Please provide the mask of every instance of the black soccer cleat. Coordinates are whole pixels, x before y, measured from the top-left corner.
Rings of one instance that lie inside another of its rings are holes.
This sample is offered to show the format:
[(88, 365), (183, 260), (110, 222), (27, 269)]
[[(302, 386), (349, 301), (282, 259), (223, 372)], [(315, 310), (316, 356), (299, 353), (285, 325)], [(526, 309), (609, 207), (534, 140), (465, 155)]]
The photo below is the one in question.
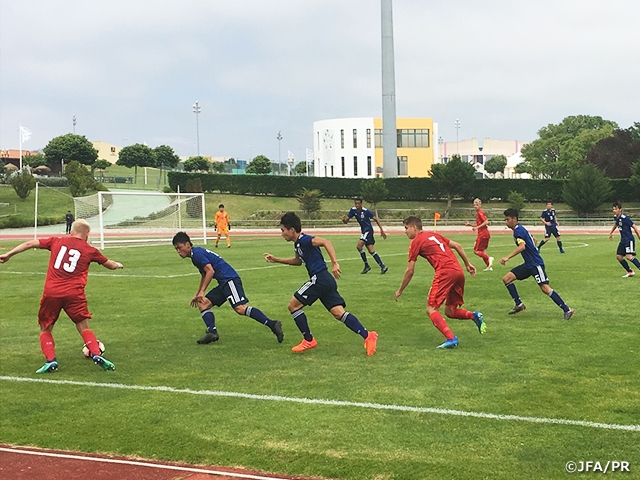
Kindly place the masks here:
[(272, 332), (273, 332), (277, 339), (278, 343), (282, 343), (284, 338), (284, 335), (282, 327), (282, 322), (277, 320), (273, 322), (273, 325), (274, 326), (270, 327)]
[(526, 310), (526, 308), (524, 304), (522, 303), (520, 304), (515, 306), (507, 313), (510, 315), (514, 315), (518, 313)]
[(215, 342), (219, 340), (219, 335), (216, 329), (211, 332), (207, 332), (202, 338), (198, 339), (196, 343), (199, 344), (209, 344)]
[(367, 274), (371, 269), (370, 265), (366, 264), (365, 265), (361, 273), (362, 274)]

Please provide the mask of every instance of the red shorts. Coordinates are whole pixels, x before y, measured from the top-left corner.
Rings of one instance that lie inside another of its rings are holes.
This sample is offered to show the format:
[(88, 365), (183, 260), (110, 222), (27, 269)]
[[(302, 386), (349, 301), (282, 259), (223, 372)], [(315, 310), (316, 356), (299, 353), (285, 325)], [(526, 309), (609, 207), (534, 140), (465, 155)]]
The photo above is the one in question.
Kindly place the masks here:
[(429, 292), (427, 304), (431, 307), (440, 308), (443, 303), (447, 306), (456, 307), (461, 306), (464, 302), (463, 297), (464, 293), (465, 277), (463, 271), (451, 270), (445, 270), (436, 273)]
[(38, 314), (38, 321), (41, 326), (46, 329), (55, 324), (60, 314), (63, 309), (72, 321), (77, 324), (93, 316), (88, 310), (85, 293), (83, 293), (71, 296), (63, 297), (51, 297), (43, 295), (41, 299), (40, 308)]
[(479, 251), (483, 252), (487, 249), (489, 244), (490, 236), (480, 235), (479, 235), (476, 240), (474, 247), (474, 251)]

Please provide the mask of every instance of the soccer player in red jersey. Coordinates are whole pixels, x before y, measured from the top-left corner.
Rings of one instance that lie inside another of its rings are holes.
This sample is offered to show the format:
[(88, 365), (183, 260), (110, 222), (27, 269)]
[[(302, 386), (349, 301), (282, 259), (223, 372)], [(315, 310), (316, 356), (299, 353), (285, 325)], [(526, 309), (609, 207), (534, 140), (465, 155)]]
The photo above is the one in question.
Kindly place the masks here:
[(43, 293), (38, 314), (38, 320), (41, 332), (40, 343), (46, 362), (36, 373), (49, 373), (58, 369), (52, 330), (62, 309), (75, 324), (87, 347), (94, 362), (105, 370), (115, 370), (114, 364), (103, 357), (95, 335), (89, 328), (88, 320), (93, 316), (88, 310), (85, 289), (90, 262), (96, 262), (111, 270), (123, 268), (123, 264), (108, 259), (97, 249), (87, 243), (91, 226), (84, 220), (80, 219), (73, 223), (70, 235), (33, 240), (22, 243), (0, 257), (0, 263), (6, 263), (13, 255), (35, 248), (46, 249), (51, 251)]
[(427, 232), (422, 230), (422, 220), (416, 216), (409, 216), (403, 222), (406, 234), (410, 240), (408, 264), (400, 287), (395, 293), (395, 301), (399, 298), (413, 277), (415, 266), (418, 256), (425, 258), (435, 270), (435, 275), (428, 296), (426, 312), (435, 326), (445, 337), (446, 341), (436, 348), (455, 348), (459, 342), (457, 337), (453, 334), (440, 311), (441, 304), (445, 303), (445, 315), (450, 318), (473, 320), (478, 328), (480, 333), (484, 334), (486, 330), (483, 314), (479, 312), (473, 312), (459, 308), (464, 302), (463, 298), (465, 281), (464, 273), (452, 249), (456, 251), (463, 261), (467, 270), (473, 277), (477, 271), (469, 261), (461, 245), (434, 232)]
[(482, 259), (487, 267), (483, 271), (493, 271), (492, 267), (494, 258), (487, 255), (484, 251), (488, 248), (490, 237), (490, 233), (488, 229), (489, 221), (485, 213), (482, 209), (482, 201), (478, 198), (476, 198), (473, 203), (474, 208), (476, 211), (476, 224), (474, 225), (469, 222), (465, 225), (472, 227), (473, 231), (477, 233), (477, 238), (474, 247), (474, 253)]

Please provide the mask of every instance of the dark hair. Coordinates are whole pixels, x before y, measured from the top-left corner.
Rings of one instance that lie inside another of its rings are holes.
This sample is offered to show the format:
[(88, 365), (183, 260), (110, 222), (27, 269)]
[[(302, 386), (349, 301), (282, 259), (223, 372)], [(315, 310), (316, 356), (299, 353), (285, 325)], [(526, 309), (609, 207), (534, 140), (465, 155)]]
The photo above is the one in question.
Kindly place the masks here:
[(223, 204), (219, 204), (218, 208), (224, 208), (224, 205)]
[(421, 230), (423, 226), (422, 224), (422, 220), (417, 216), (409, 216), (403, 220), (403, 225), (409, 226), (412, 225), (416, 226), (417, 228)]
[(510, 217), (518, 219), (519, 217), (519, 213), (517, 209), (513, 208), (507, 208), (503, 213), (504, 216), (506, 217)]
[(293, 228), (297, 233), (301, 233), (301, 220), (295, 212), (289, 212), (285, 213), (281, 218), (280, 223), (284, 228), (289, 229)]
[(363, 202), (362, 198), (361, 198), (357, 197), (359, 198), (354, 198), (354, 202), (358, 202), (362, 203)]
[(554, 202), (551, 200), (549, 200), (545, 203), (550, 204), (552, 204), (552, 206)]
[(190, 238), (186, 232), (180, 231), (173, 237), (172, 244), (174, 245), (188, 243), (192, 245)]
[(612, 204), (612, 207), (615, 207), (619, 209), (622, 209), (622, 205), (620, 201), (617, 201)]

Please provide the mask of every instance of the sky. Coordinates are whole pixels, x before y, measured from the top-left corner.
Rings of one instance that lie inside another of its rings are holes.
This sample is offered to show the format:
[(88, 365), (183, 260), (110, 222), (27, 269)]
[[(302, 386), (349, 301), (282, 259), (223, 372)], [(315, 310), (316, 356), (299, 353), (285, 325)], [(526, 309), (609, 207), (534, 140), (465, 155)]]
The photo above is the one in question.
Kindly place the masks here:
[[(23, 149), (41, 150), (52, 138), (74, 131), (80, 135), (121, 146), (144, 142), (151, 147), (170, 145), (180, 156), (196, 156), (198, 145), (202, 155), (246, 159), (261, 154), (285, 162), (288, 150), (303, 160), (306, 148), (313, 148), (313, 121), (335, 118), (382, 116), (381, 71), (380, 0), (94, 0), (0, 0), (0, 149), (19, 148), (19, 124), (33, 132)], [(497, 0), (394, 0), (393, 7), (397, 117), (433, 117), (445, 142), (472, 138), (533, 141), (539, 129), (571, 115), (597, 115), (627, 128), (640, 119), (640, 37), (637, 32), (640, 4), (637, 0), (537, 0), (533, 2)], [(196, 115), (191, 107), (198, 100), (202, 112)], [(460, 120), (458, 133), (453, 125)]]

